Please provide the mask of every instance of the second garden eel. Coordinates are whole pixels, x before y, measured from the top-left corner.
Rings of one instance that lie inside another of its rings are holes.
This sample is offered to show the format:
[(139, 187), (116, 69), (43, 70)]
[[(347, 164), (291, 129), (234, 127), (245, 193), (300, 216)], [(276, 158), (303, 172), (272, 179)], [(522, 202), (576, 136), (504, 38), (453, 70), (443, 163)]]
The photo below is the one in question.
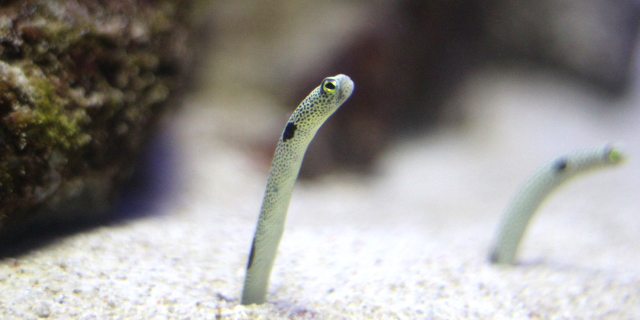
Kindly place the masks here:
[(335, 76), (326, 78), (303, 100), (290, 117), (279, 141), (273, 158), (257, 226), (248, 260), (241, 302), (243, 305), (264, 303), (268, 286), (270, 275), (284, 228), (286, 216), (294, 185), (296, 180), (306, 151), (309, 144), (322, 124), (349, 98), (354, 88), (354, 83), (348, 76), (340, 74)]
[(517, 248), (529, 221), (537, 209), (544, 200), (553, 190), (564, 182), (580, 173), (593, 169), (606, 167), (620, 163), (625, 157), (621, 150), (614, 145), (607, 144), (593, 148), (580, 149), (558, 157), (552, 160), (541, 167), (524, 183), (511, 201), (503, 215), (498, 228), (494, 244), (490, 253), (490, 261), (494, 263), (513, 264)]

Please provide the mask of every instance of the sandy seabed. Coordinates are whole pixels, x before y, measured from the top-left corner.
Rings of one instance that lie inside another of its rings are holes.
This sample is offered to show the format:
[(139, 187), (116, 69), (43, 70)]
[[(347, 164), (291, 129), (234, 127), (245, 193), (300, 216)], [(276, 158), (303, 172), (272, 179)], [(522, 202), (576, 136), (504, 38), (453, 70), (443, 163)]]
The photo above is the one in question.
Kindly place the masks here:
[[(0, 260), (0, 319), (498, 319), (640, 319), (640, 202), (640, 108), (635, 93), (614, 103), (551, 75), (485, 71), (471, 78), (461, 88), (455, 100), (466, 107), (469, 119), (463, 128), (447, 129), (396, 143), (380, 161), (376, 174), (365, 177), (342, 173), (296, 185), (266, 304), (259, 306), (239, 306), (244, 271), (268, 169), (223, 133), (246, 126), (255, 118), (237, 116), (237, 111), (215, 105), (205, 109), (193, 102), (180, 115), (174, 129), (180, 150), (180, 184), (175, 195), (166, 200), (161, 212), (68, 235), (16, 257)], [(520, 247), (517, 266), (493, 266), (486, 259), (500, 214), (519, 185), (539, 165), (562, 152), (609, 141), (622, 141), (631, 157), (624, 165), (583, 175), (557, 190), (537, 213)]]

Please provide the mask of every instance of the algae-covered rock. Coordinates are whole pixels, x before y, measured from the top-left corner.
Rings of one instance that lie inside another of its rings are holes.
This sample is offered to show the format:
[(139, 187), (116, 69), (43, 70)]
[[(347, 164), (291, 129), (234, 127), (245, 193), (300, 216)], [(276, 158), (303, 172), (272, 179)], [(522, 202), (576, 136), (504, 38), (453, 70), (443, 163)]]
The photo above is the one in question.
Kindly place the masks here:
[(130, 174), (138, 152), (168, 105), (175, 105), (176, 92), (183, 87), (193, 59), (189, 47), (189, 20), (190, 1), (155, 1), (133, 0), (103, 1), (94, 0), (74, 1), (0, 1), (0, 238), (17, 234), (34, 225), (42, 225), (54, 221), (88, 219), (105, 214), (118, 188)]

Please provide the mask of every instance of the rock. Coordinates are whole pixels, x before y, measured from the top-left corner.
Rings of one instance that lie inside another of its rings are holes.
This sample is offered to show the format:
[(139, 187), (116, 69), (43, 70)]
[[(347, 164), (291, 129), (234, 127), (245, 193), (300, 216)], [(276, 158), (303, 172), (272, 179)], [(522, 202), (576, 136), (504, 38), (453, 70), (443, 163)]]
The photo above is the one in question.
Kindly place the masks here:
[(53, 222), (90, 221), (104, 216), (108, 211), (121, 185), (129, 176), (139, 152), (168, 107), (173, 107), (186, 85), (194, 60), (189, 46), (191, 28), (189, 18), (191, 8), (190, 1), (147, 1), (139, 0), (103, 1), (25, 1), (4, 1), (0, 3), (0, 239), (18, 235), (35, 226), (46, 226)]

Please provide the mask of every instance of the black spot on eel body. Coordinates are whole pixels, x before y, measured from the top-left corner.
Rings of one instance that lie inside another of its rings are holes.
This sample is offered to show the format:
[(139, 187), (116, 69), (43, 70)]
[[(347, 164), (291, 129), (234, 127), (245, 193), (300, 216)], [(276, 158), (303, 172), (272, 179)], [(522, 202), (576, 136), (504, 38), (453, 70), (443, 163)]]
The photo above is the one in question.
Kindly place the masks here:
[(283, 133), (283, 137), (282, 138), (283, 142), (285, 142), (290, 139), (294, 137), (295, 132), (297, 128), (296, 124), (292, 122), (288, 122), (290, 123), (287, 123), (286, 127)]
[(247, 269), (251, 268), (253, 261), (255, 253), (255, 240), (254, 238), (251, 249), (248, 262)]
[(563, 171), (567, 168), (567, 160), (563, 158), (561, 159), (559, 159), (555, 164), (555, 169), (557, 173), (559, 173)]

